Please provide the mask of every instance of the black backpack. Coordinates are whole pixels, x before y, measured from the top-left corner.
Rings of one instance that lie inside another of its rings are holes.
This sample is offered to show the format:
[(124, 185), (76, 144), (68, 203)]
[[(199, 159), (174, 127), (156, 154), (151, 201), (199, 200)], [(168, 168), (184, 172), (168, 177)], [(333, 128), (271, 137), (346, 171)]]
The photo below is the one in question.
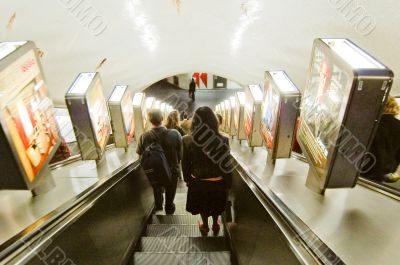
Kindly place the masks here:
[(172, 174), (170, 166), (165, 155), (164, 150), (161, 144), (161, 142), (165, 135), (169, 131), (166, 131), (159, 136), (155, 133), (151, 132), (156, 140), (145, 148), (140, 160), (142, 168), (143, 168), (152, 185), (159, 184), (168, 185), (171, 181)]

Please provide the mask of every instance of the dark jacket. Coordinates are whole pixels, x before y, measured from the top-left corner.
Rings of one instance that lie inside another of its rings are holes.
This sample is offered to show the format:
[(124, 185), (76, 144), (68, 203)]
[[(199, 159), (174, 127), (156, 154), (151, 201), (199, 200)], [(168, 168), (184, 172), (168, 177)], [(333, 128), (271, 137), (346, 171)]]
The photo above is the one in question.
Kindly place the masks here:
[(371, 169), (366, 173), (364, 175), (369, 178), (379, 180), (383, 180), (383, 175), (395, 172), (400, 162), (400, 120), (396, 119), (395, 115), (385, 114), (382, 117), (376, 133), (375, 137), (371, 146), (370, 151), (376, 158), (376, 163), (371, 167), (371, 163), (365, 167)]
[(180, 171), (180, 167), (179, 165), (182, 158), (182, 138), (179, 132), (173, 129), (168, 129), (164, 127), (157, 127), (159, 128), (154, 128), (149, 131), (142, 134), (138, 142), (136, 152), (140, 155), (143, 153), (147, 146), (156, 141), (156, 136), (160, 137), (161, 142), (165, 155), (174, 174), (178, 174)]
[(195, 92), (196, 87), (196, 83), (195, 82), (191, 82), (189, 86), (189, 92)]
[(192, 135), (187, 135), (183, 137), (183, 146), (182, 167), (183, 175), (185, 182), (189, 183), (192, 179), (192, 175), (197, 179), (205, 179), (210, 178), (223, 177), (227, 188), (230, 188), (232, 180), (233, 161), (230, 155), (229, 139), (221, 135), (216, 136), (212, 139), (207, 139), (208, 141), (202, 145), (194, 142)]
[(179, 126), (176, 128), (175, 128), (180, 134), (182, 137), (186, 135), (185, 131)]

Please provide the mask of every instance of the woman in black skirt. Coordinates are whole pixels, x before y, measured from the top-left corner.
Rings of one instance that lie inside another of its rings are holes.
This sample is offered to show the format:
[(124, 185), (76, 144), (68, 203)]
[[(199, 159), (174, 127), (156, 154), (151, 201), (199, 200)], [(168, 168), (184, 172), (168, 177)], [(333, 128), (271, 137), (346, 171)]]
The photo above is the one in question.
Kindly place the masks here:
[(202, 234), (205, 235), (209, 232), (208, 217), (212, 216), (213, 222), (212, 230), (215, 234), (219, 233), (220, 227), (218, 223), (218, 218), (225, 210), (227, 199), (227, 191), (231, 185), (231, 174), (233, 170), (232, 161), (230, 154), (229, 139), (221, 135), (218, 130), (219, 124), (215, 113), (208, 107), (200, 107), (194, 112), (191, 128), (191, 135), (183, 136), (183, 147), (182, 168), (184, 179), (188, 186), (188, 190), (186, 210), (194, 215), (200, 214), (203, 222), (198, 226)]

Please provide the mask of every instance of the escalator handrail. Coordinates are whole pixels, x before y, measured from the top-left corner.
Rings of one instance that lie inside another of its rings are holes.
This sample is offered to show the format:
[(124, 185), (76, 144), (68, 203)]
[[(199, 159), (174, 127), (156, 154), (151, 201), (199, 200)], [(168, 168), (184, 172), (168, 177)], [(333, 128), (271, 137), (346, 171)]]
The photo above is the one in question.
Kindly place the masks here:
[(140, 166), (139, 160), (123, 165), (114, 171), (107, 177), (101, 179), (80, 194), (66, 202), (56, 209), (40, 219), (10, 239), (0, 246), (0, 264), (6, 264), (18, 256), (18, 260), (24, 261), (29, 260), (33, 256), (53, 238), (72, 224), (83, 214), (95, 205), (95, 204), (101, 197), (105, 193), (122, 180), (133, 171), (137, 170)]
[(261, 188), (255, 179), (257, 178), (253, 172), (236, 156), (233, 153), (232, 156), (237, 163), (238, 173), (252, 191), (259, 201), (268, 212), (274, 220), (285, 236), (294, 252), (301, 261), (305, 264), (321, 264), (334, 265), (345, 264), (340, 258), (296, 215), (292, 212), (272, 190), (267, 187)]

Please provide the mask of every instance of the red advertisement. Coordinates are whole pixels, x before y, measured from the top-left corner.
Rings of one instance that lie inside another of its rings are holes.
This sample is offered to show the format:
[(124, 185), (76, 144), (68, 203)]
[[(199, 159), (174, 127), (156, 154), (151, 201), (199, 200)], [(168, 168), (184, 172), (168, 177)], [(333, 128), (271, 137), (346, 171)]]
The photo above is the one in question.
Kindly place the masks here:
[(246, 105), (245, 118), (245, 122), (244, 126), (245, 132), (247, 139), (249, 139), (251, 138), (252, 128), (252, 110), (251, 112), (247, 106)]
[(271, 150), (273, 147), (277, 124), (279, 107), (280, 100), (279, 95), (275, 92), (270, 84), (265, 84), (266, 90), (266, 94), (263, 106), (264, 110), (262, 120), (260, 127), (263, 138), (267, 148)]
[(106, 146), (108, 137), (110, 133), (111, 129), (109, 121), (110, 120), (107, 106), (102, 89), (101, 88), (100, 81), (98, 80), (92, 89), (88, 92), (87, 97), (88, 106), (90, 114), (92, 124), (97, 141), (100, 148), (102, 149)]
[(35, 78), (11, 98), (8, 98), (8, 102), (2, 105), (2, 114), (6, 122), (6, 130), (9, 135), (12, 144), (20, 162), (30, 182), (34, 181), (38, 173), (47, 162), (50, 154), (59, 139), (59, 135), (54, 115), (52, 102), (46, 92), (42, 76), (39, 73)]
[(125, 127), (125, 131), (127, 135), (127, 139), (128, 143), (130, 143), (134, 135), (134, 124), (133, 113), (133, 109), (131, 101), (131, 92), (127, 91), (121, 101), (121, 104), (124, 122)]

